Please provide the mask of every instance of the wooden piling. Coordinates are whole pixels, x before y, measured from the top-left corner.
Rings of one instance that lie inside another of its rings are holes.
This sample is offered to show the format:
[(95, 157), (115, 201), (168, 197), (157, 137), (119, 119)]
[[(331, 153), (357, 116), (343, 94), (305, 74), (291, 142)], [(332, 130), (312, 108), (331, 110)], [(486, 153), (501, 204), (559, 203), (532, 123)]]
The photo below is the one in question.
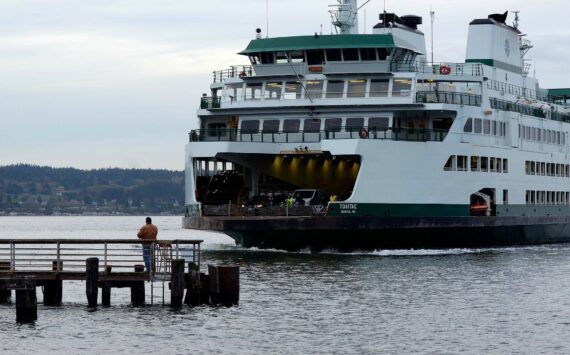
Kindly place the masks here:
[[(5, 290), (0, 290), (0, 304), (5, 304), (10, 303), (11, 299), (11, 292), (10, 288)], [(0, 271), (9, 271), (10, 269), (10, 262), (8, 261), (1, 261), (0, 264)]]
[(172, 267), (171, 268), (171, 307), (178, 308), (182, 306), (182, 302), (184, 297), (184, 291), (185, 287), (184, 274), (185, 268), (184, 259), (176, 259), (171, 262)]
[(184, 303), (190, 306), (199, 306), (201, 303), (200, 280), (200, 273), (198, 268), (197, 270), (197, 265), (192, 262), (188, 262), (188, 273), (185, 279), (187, 289), (185, 298)]
[[(111, 305), (111, 286), (107, 283), (109, 282), (104, 282), (101, 284), (102, 298), (102, 305), (105, 307), (110, 307)], [(107, 266), (105, 272), (106, 276), (107, 275), (111, 274), (112, 270), (112, 266)]]
[(239, 267), (235, 266), (218, 266), (208, 265), (209, 275), (209, 280), (210, 300), (213, 305), (218, 305), (220, 304), (228, 307), (239, 304)]
[(31, 323), (37, 321), (37, 305), (36, 288), (36, 284), (35, 280), (26, 278), (20, 281), (20, 283), (16, 289), (16, 321), (20, 323)]
[(218, 268), (213, 265), (208, 265), (209, 292), (210, 304), (215, 305), (220, 305), (220, 292), (218, 272)]
[(239, 304), (239, 266), (218, 266), (218, 273), (220, 293), (221, 302), (223, 306), (230, 307)]
[(88, 303), (89, 308), (97, 308), (98, 290), (98, 286), (99, 274), (98, 270), (99, 264), (99, 258), (88, 258), (86, 261), (86, 292)]
[(210, 304), (209, 285), (209, 278), (207, 274), (205, 273), (200, 273), (199, 278), (200, 276), (200, 304), (202, 305), (206, 304)]
[[(44, 287), (44, 305), (49, 306), (60, 306), (62, 302), (62, 288), (63, 284), (62, 280), (51, 280), (45, 282)], [(62, 271), (62, 267), (63, 265), (61, 261), (52, 261), (52, 270), (56, 272), (56, 273)]]
[[(133, 307), (140, 307), (145, 305), (145, 292), (144, 281), (136, 281), (131, 288), (131, 303)], [(134, 270), (138, 273), (144, 273), (145, 269), (145, 265), (135, 265)]]

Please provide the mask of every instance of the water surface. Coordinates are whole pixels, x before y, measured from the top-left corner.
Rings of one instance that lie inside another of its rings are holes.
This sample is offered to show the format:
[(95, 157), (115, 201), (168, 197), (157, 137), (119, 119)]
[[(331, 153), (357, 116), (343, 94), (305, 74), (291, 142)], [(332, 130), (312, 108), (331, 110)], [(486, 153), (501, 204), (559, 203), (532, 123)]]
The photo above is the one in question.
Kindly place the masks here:
[[(165, 353), (297, 354), (394, 353), (527, 353), (566, 354), (570, 352), (570, 245), (561, 245), (498, 249), (469, 249), (425, 251), (379, 251), (371, 253), (335, 254), (288, 253), (276, 251), (244, 250), (233, 247), (231, 239), (219, 234), (194, 232), (180, 229), (181, 217), (156, 217), (160, 237), (166, 239), (204, 239), (203, 268), (207, 264), (235, 264), (241, 267), (241, 302), (239, 307), (229, 308), (202, 307), (175, 311), (157, 304), (140, 309), (129, 307), (130, 295), (128, 289), (112, 289), (112, 307), (87, 312), (84, 284), (80, 282), (64, 282), (64, 304), (61, 308), (38, 306), (39, 320), (33, 325), (16, 325), (14, 306), (0, 306), (0, 348), (4, 354), (27, 353), (110, 353), (124, 352)], [(140, 217), (0, 217), (1, 238), (132, 238), (144, 220)], [(147, 302), (151, 295), (147, 283)]]

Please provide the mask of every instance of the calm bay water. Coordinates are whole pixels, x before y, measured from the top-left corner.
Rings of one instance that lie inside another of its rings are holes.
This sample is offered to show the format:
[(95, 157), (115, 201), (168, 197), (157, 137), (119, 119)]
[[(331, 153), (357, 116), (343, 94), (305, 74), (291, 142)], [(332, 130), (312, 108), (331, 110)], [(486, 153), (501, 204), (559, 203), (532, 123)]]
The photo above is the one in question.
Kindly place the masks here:
[[(330, 253), (316, 255), (240, 249), (233, 247), (231, 239), (219, 234), (194, 232), (180, 229), (181, 217), (155, 217), (161, 239), (204, 239), (203, 264), (236, 264), (241, 266), (241, 297), (239, 307), (229, 308), (202, 307), (177, 311), (157, 305), (140, 309), (129, 307), (130, 295), (128, 289), (113, 289), (112, 307), (87, 312), (84, 284), (80, 282), (64, 282), (64, 305), (60, 308), (39, 306), (37, 323), (33, 325), (16, 325), (14, 306), (0, 306), (0, 349), (3, 354), (32, 353), (115, 353), (129, 351), (135, 353), (253, 354), (362, 353), (525, 353), (568, 354), (570, 350), (570, 245), (477, 250), (395, 251), (345, 255)], [(0, 217), (0, 238), (133, 238), (143, 221), (142, 217)]]

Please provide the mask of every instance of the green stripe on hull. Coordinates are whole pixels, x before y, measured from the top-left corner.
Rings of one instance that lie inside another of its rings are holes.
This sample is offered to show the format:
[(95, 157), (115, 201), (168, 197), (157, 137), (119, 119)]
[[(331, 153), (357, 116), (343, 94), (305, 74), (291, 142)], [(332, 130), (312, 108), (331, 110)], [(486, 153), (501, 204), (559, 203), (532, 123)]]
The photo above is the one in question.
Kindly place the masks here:
[(359, 216), (394, 217), (440, 217), (447, 216), (451, 217), (468, 216), (470, 215), (469, 205), (432, 204), (378, 204), (356, 203), (347, 203), (339, 202), (339, 203), (330, 203), (327, 213), (328, 216)]

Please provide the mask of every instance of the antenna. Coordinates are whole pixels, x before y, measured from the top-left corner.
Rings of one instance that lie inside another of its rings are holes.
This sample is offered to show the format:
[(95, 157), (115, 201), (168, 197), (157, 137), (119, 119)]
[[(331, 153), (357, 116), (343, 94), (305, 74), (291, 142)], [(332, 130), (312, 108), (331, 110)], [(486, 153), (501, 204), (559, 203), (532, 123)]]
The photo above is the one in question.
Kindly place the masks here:
[(434, 61), (434, 29), (435, 13), (433, 10), (433, 9), (430, 5), (431, 28), (431, 63), (433, 67)]
[(270, 37), (269, 36), (269, 0), (266, 0), (266, 38)]

